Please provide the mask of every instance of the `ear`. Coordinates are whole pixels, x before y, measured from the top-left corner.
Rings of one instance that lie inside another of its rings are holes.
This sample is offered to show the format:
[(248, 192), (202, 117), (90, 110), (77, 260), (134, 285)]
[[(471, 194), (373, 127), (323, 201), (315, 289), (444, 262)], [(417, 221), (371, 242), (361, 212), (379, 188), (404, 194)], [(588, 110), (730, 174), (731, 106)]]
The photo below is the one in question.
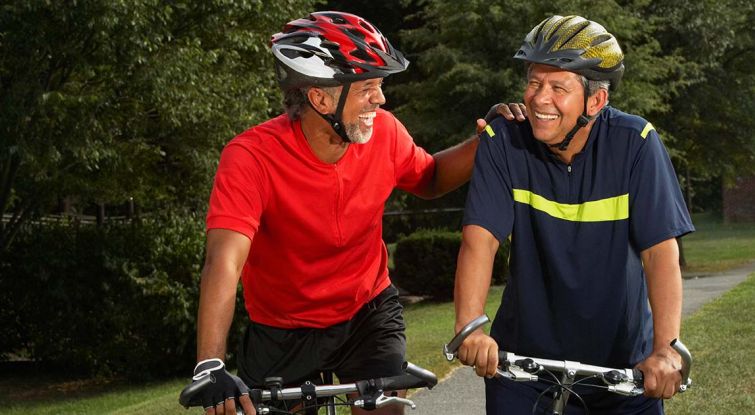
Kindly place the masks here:
[(601, 110), (607, 105), (608, 101), (608, 91), (600, 87), (597, 92), (588, 98), (587, 103), (587, 108), (586, 108), (588, 116), (592, 117), (599, 113), (600, 109)]
[(333, 96), (328, 93), (324, 90), (316, 87), (310, 87), (307, 92), (307, 97), (313, 108), (318, 112), (322, 114), (329, 114), (335, 112), (336, 104)]

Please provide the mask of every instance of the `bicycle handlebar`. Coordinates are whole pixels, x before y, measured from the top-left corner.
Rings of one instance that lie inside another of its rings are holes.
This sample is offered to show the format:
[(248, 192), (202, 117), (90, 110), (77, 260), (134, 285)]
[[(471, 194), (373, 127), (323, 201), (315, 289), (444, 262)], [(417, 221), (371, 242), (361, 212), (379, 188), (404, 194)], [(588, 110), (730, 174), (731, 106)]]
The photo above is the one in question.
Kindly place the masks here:
[[(401, 404), (415, 408), (414, 403), (408, 399), (392, 396), (384, 396), (383, 392), (425, 387), (432, 389), (437, 383), (437, 378), (434, 373), (406, 361), (404, 367), (405, 373), (401, 375), (357, 381), (352, 383), (329, 385), (314, 385), (307, 383), (300, 387), (262, 389), (258, 388), (250, 389), (250, 396), (256, 401), (267, 401), (300, 399), (307, 395), (306, 389), (313, 391), (315, 397), (329, 397), (351, 393), (358, 393), (360, 398), (354, 401), (353, 405), (361, 408), (370, 409), (378, 408), (395, 403)], [(214, 376), (210, 375), (185, 387), (180, 394), (179, 403), (187, 409), (193, 396), (209, 384), (215, 382)]]
[[(499, 375), (518, 381), (534, 381), (538, 379), (537, 373), (543, 370), (555, 370), (565, 374), (570, 378), (577, 376), (594, 376), (603, 380), (608, 386), (608, 390), (615, 393), (632, 396), (642, 394), (644, 377), (641, 371), (637, 369), (618, 369), (589, 365), (571, 361), (561, 361), (523, 356), (504, 351), (499, 351), (499, 360), (503, 369), (496, 369)], [(462, 343), (471, 333), (490, 321), (487, 315), (482, 315), (466, 325), (460, 331), (450, 342), (443, 347), (443, 353), (447, 360), (452, 361)], [(679, 391), (684, 392), (692, 384), (689, 376), (692, 360), (691, 354), (681, 341), (676, 339), (671, 342), (671, 346), (682, 358), (682, 381)]]

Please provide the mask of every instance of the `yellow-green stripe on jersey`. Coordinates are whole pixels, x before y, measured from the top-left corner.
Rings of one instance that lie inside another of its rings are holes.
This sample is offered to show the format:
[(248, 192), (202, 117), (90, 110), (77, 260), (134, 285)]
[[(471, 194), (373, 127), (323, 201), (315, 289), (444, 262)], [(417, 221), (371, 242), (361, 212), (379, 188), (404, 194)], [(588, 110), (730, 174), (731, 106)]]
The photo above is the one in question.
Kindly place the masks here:
[(564, 220), (576, 222), (595, 222), (614, 221), (628, 219), (629, 215), (629, 195), (625, 194), (618, 196), (576, 204), (566, 204), (553, 201), (547, 199), (530, 191), (521, 189), (513, 189), (513, 195), (516, 202), (526, 204), (553, 217)]

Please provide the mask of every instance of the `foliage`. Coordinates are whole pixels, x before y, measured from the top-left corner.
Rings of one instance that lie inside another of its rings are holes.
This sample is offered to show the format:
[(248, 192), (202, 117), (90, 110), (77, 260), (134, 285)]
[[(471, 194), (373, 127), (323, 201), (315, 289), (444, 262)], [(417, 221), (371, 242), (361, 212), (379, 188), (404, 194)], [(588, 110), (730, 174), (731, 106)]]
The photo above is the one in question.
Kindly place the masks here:
[[(198, 298), (198, 280), (204, 245), (203, 218), (187, 214), (134, 223), (112, 224), (101, 227), (70, 224), (41, 224), (28, 226), (0, 262), (4, 276), (0, 281), (0, 316), (5, 335), (0, 340), (0, 358), (14, 352), (48, 365), (86, 374), (110, 375), (120, 374), (136, 378), (190, 373), (195, 353), (195, 317)], [(239, 314), (234, 321), (241, 322), (245, 319)]]
[(680, 155), (674, 162), (680, 166), (692, 197), (701, 197), (697, 204), (707, 207), (712, 203), (704, 198), (704, 188), (709, 182), (730, 184), (738, 176), (745, 176), (755, 173), (755, 119), (751, 116), (755, 108), (755, 75), (751, 63), (755, 57), (755, 47), (751, 23), (755, 17), (755, 3), (742, 0), (696, 0), (683, 3), (683, 7), (676, 1), (656, 1), (648, 8), (649, 12), (663, 16), (667, 22), (657, 35), (665, 53), (676, 53), (685, 56), (689, 85), (670, 102), (675, 111), (663, 115), (658, 120), (670, 134), (676, 138), (675, 147)]
[(83, 203), (122, 203), (131, 196), (145, 209), (152, 210), (171, 204), (192, 208), (205, 204), (221, 145), (250, 124), (263, 120), (277, 110), (277, 90), (267, 45), (271, 34), (279, 30), (284, 22), (309, 10), (315, 1), (225, 0), (164, 2), (159, 0), (97, 0), (73, 3), (38, 0), (6, 1), (0, 10), (0, 203), (0, 214), (10, 214), (10, 222), (0, 225), (0, 250), (4, 249), (25, 222), (41, 212), (49, 212), (58, 199), (73, 198)]
[[(454, 284), (456, 269), (456, 262), (461, 242), (461, 233), (439, 230), (419, 230), (399, 240), (396, 245), (394, 260), (396, 272), (392, 278), (398, 286), (414, 295), (428, 296), (436, 300), (448, 300), (453, 299)], [(493, 270), (493, 283), (499, 284), (504, 283), (508, 269), (508, 256), (509, 244), (506, 242), (501, 245), (496, 255)]]

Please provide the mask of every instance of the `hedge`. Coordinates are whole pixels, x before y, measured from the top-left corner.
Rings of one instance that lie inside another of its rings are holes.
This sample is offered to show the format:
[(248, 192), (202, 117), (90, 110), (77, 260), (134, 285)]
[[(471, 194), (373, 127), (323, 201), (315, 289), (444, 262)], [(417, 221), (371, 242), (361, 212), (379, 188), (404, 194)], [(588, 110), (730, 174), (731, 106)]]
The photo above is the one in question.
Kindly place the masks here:
[[(393, 281), (403, 290), (415, 295), (427, 296), (440, 301), (452, 300), (457, 258), (461, 242), (461, 233), (442, 230), (420, 230), (398, 240), (393, 258), (395, 270), (392, 276)], [(494, 261), (493, 274), (493, 284), (504, 284), (508, 270), (508, 258), (509, 244), (507, 240), (501, 245)]]
[[(99, 227), (74, 223), (38, 224), (27, 227), (0, 261), (0, 323), (4, 329), (4, 336), (0, 336), (0, 358), (22, 356), (55, 368), (91, 375), (122, 375), (133, 378), (149, 378), (190, 373), (195, 361), (196, 317), (199, 279), (204, 253), (203, 219), (195, 215), (182, 215), (132, 223), (110, 224)], [(237, 307), (236, 325), (244, 320), (243, 307)], [(229, 349), (235, 349), (236, 327)]]

